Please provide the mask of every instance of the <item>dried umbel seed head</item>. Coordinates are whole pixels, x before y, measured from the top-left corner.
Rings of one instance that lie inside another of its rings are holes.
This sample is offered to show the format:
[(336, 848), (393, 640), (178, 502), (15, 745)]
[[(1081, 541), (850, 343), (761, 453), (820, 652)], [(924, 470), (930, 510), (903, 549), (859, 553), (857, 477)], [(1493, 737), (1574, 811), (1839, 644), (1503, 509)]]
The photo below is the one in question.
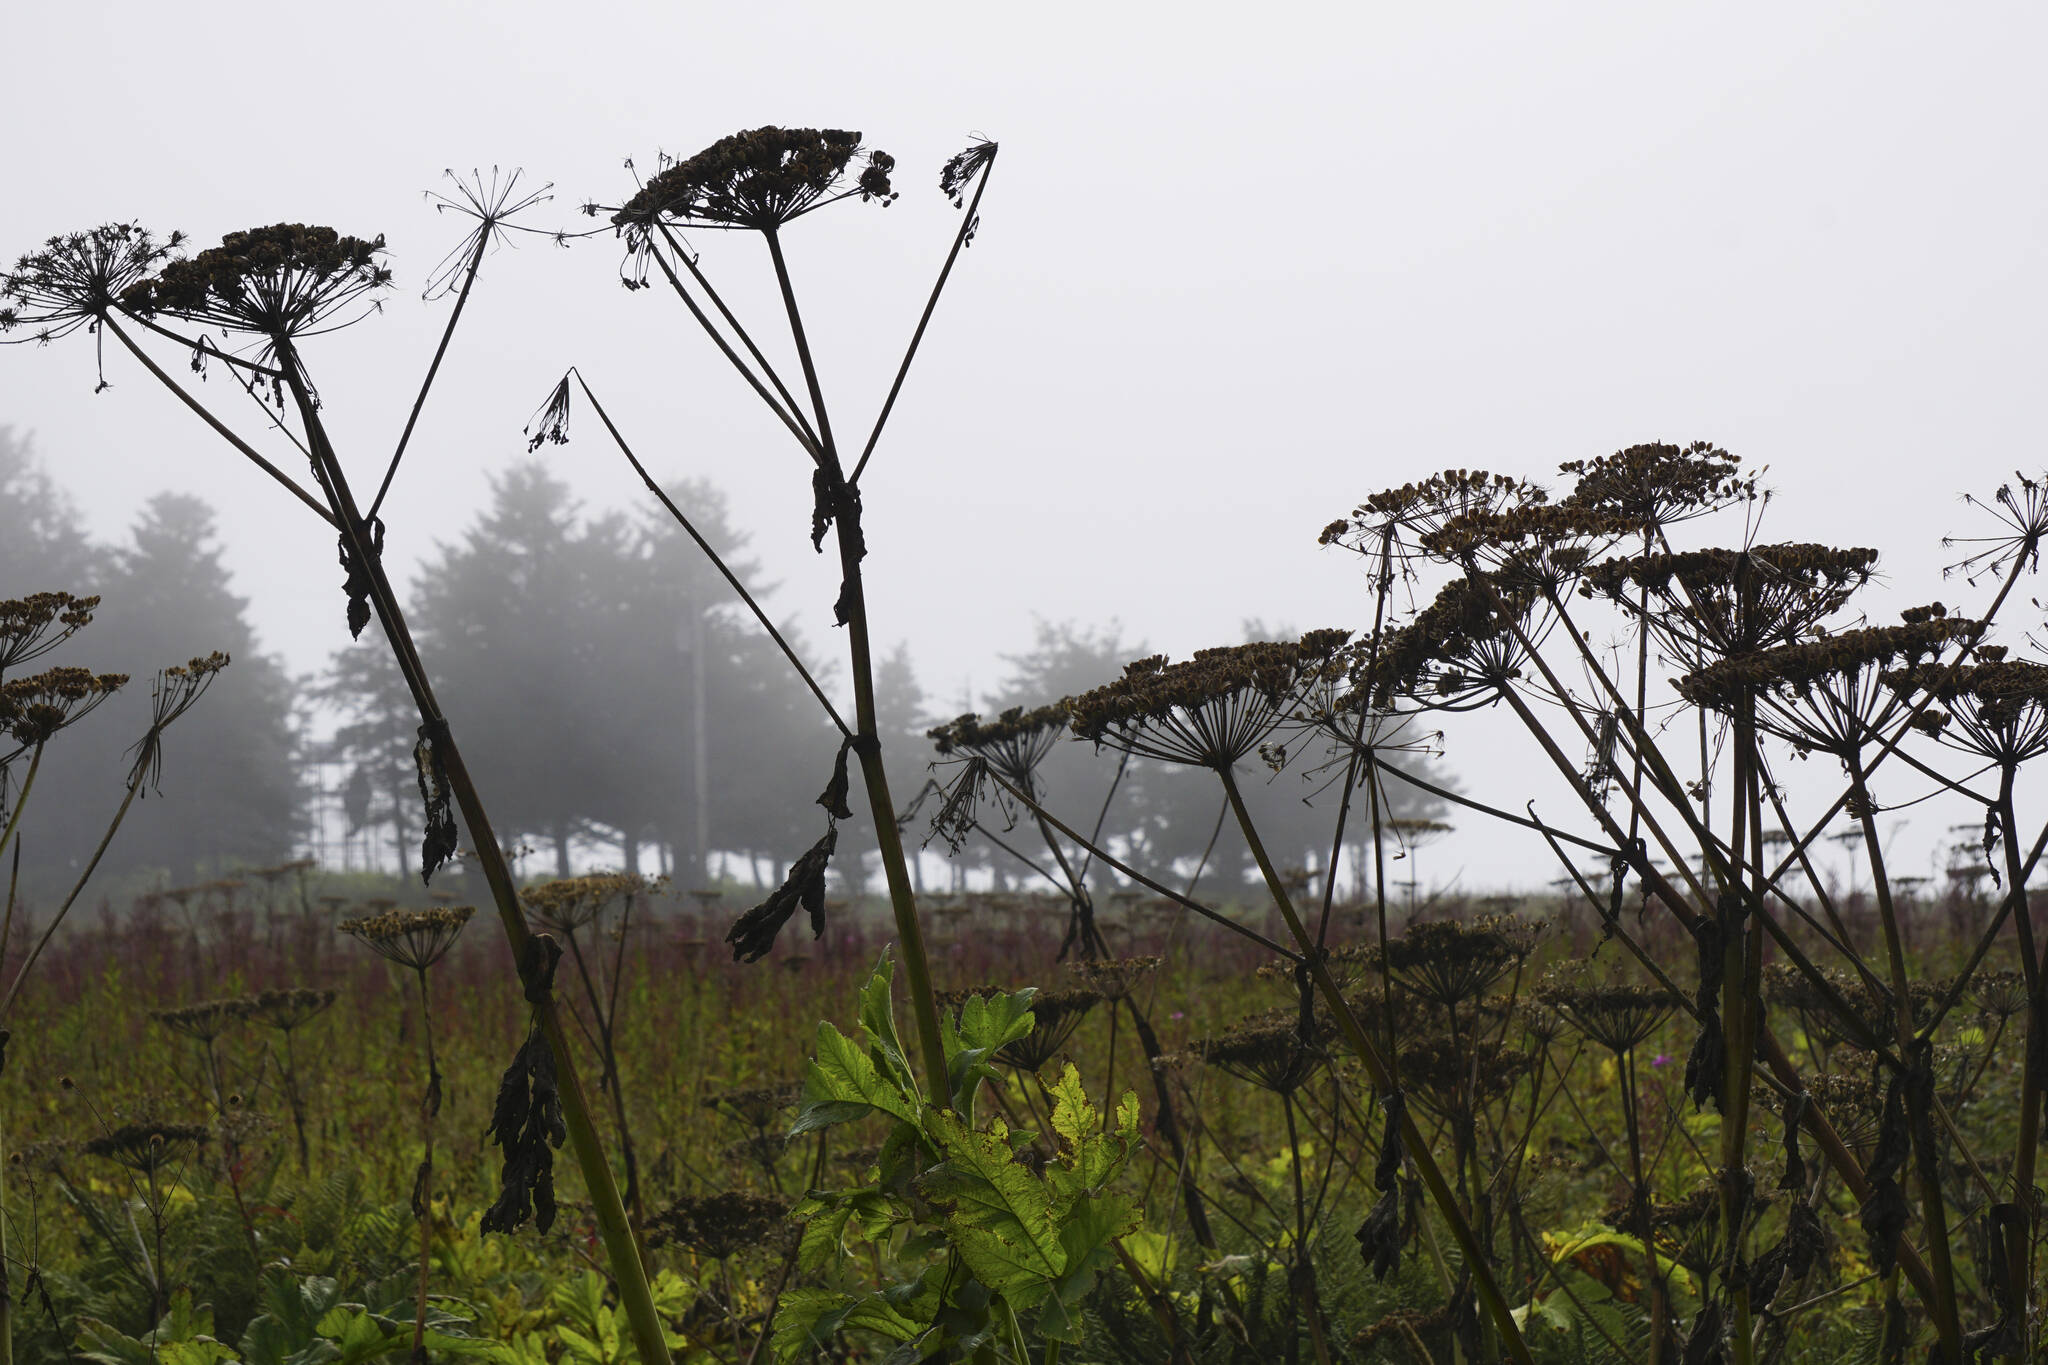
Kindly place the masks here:
[(116, 223), (49, 239), (42, 250), (21, 256), (12, 271), (0, 276), (0, 334), (30, 328), (30, 335), (7, 340), (47, 342), (96, 323), (115, 309), (126, 292), (170, 259), (184, 240), (178, 232), (161, 241), (138, 225)]
[(267, 1026), (288, 1033), (300, 1027), (333, 1005), (338, 993), (333, 989), (291, 988), (267, 990), (246, 999), (250, 1017)]
[[(1891, 1041), (1896, 1037), (1897, 1015), (1890, 991), (1881, 985), (1826, 966), (1816, 970), (1829, 989), (1825, 990), (1792, 963), (1775, 963), (1764, 968), (1764, 980), (1771, 1007), (1796, 1011), (1803, 1027), (1821, 1041), (1865, 1051), (1873, 1040)], [(1931, 983), (1911, 982), (1909, 988), (1914, 1025), (1917, 1029), (1931, 1020), (1941, 998), (1941, 990)]]
[(1509, 507), (1538, 505), (1549, 499), (1544, 489), (1527, 481), (1480, 470), (1453, 469), (1398, 488), (1369, 495), (1348, 517), (1332, 523), (1321, 532), (1321, 544), (1341, 543), (1365, 553), (1378, 553), (1382, 542), (1391, 544), (1402, 531), (1421, 537), (1457, 518), (1499, 512)]
[(1347, 630), (1323, 630), (1308, 633), (1295, 642), (1263, 642), (1198, 651), (1187, 661), (1171, 664), (1161, 655), (1129, 663), (1122, 678), (1069, 701), (1076, 736), (1146, 758), (1225, 770), (1253, 752), (1285, 719), (1303, 691), (1328, 675), (1340, 674), (1346, 663), (1342, 649), (1351, 636)]
[(337, 318), (341, 312), (391, 284), (392, 274), (380, 261), (385, 246), (383, 236), (370, 240), (341, 235), (332, 227), (284, 223), (226, 234), (220, 245), (165, 265), (155, 276), (132, 285), (122, 293), (123, 306), (142, 315), (164, 314), (278, 340), (344, 325), (361, 317)]
[[(2027, 1008), (2028, 992), (2024, 974), (2014, 970), (1988, 971), (1980, 970), (1972, 975), (1966, 988), (1969, 996), (1981, 1014), (1987, 1018), (2002, 1022), (2017, 1016)], [(1946, 995), (1951, 986), (1944, 984), (1941, 992)]]
[(791, 1145), (791, 1139), (781, 1132), (763, 1132), (728, 1144), (721, 1149), (721, 1154), (730, 1161), (748, 1163), (772, 1174)]
[(2048, 665), (2025, 660), (2009, 660), (2001, 647), (1981, 646), (1974, 652), (1978, 661), (1955, 666), (1929, 662), (1884, 673), (1881, 681), (1904, 699), (1929, 694), (1946, 709), (1923, 712), (1930, 719), (1922, 728), (1951, 746), (2005, 764), (2019, 764), (2048, 751)]
[(144, 1121), (128, 1123), (82, 1144), (81, 1150), (87, 1154), (111, 1160), (140, 1174), (151, 1175), (182, 1166), (211, 1138), (211, 1131), (203, 1126)]
[(940, 758), (950, 758), (964, 752), (985, 758), (992, 768), (1014, 784), (1029, 788), (1039, 764), (1067, 731), (1069, 705), (1063, 701), (1035, 709), (1012, 708), (986, 723), (975, 713), (968, 713), (927, 732)]
[[(1954, 642), (1967, 639), (1982, 629), (1982, 624), (1959, 617), (1943, 617), (1885, 627), (1862, 628), (1723, 658), (1676, 681), (1678, 693), (1694, 705), (1726, 712), (1746, 699), (1767, 696), (1785, 701), (1818, 702), (1839, 719), (1869, 719), (1869, 709), (1877, 703), (1873, 687), (1889, 668), (1913, 669)], [(1811, 713), (1821, 728), (1810, 733), (1824, 742), (1834, 736), (1828, 713)], [(1787, 713), (1778, 728), (1800, 734), (1799, 713)]]
[(1559, 471), (1577, 476), (1576, 486), (1560, 505), (1613, 513), (1630, 521), (1639, 532), (1688, 520), (1758, 496), (1755, 476), (1742, 477), (1736, 457), (1709, 442), (1701, 441), (1682, 447), (1661, 442), (1628, 447), (1608, 457), (1561, 463)]
[(1530, 610), (1527, 598), (1502, 593), (1491, 583), (1468, 577), (1452, 581), (1406, 625), (1382, 633), (1377, 640), (1363, 639), (1352, 648), (1348, 679), (1352, 689), (1338, 702), (1337, 710), (1347, 712), (1364, 705), (1384, 711), (1405, 698), (1434, 709), (1464, 709), (1494, 701), (1500, 689), (1520, 675), (1521, 650), (1511, 628)]
[(1990, 500), (1964, 494), (1965, 503), (1989, 511), (2001, 526), (1989, 536), (1944, 538), (1944, 548), (1969, 547), (1965, 558), (1943, 572), (1959, 572), (1973, 585), (1980, 575), (2001, 573), (2009, 563), (2031, 571), (2038, 571), (2040, 546), (2048, 531), (2048, 476), (2031, 478), (2016, 471), (2014, 481), (2000, 486)]
[(1536, 992), (1537, 1001), (1555, 1010), (1591, 1040), (1618, 1054), (1630, 1052), (1657, 1031), (1679, 1003), (1664, 987), (1632, 984), (1547, 984)]
[(1004, 1046), (997, 1054), (998, 1060), (1024, 1071), (1037, 1072), (1059, 1056), (1083, 1018), (1101, 998), (1096, 992), (1086, 989), (1071, 989), (1062, 991), (1037, 991), (1028, 1005), (1035, 1025), (1031, 1033)]
[(362, 941), (384, 958), (422, 972), (440, 959), (475, 912), (473, 905), (404, 911), (392, 910), (374, 916), (343, 921), (337, 929)]
[(1517, 563), (1526, 571), (1534, 564), (1542, 563), (1575, 573), (1587, 561), (1593, 543), (1606, 544), (1640, 529), (1639, 525), (1613, 512), (1585, 506), (1531, 502), (1498, 509), (1477, 509), (1452, 516), (1420, 537), (1420, 546), (1428, 555), (1451, 564), (1475, 563), (1490, 566), (1497, 572)]
[(702, 1106), (753, 1129), (764, 1131), (776, 1125), (781, 1116), (801, 1102), (804, 1091), (802, 1082), (791, 1082), (771, 1086), (747, 1088), (710, 1095), (701, 1100)]
[(1069, 963), (1068, 967), (1088, 988), (1107, 1001), (1116, 1001), (1128, 996), (1140, 981), (1160, 967), (1163, 958), (1155, 955), (1116, 959), (1095, 960)]
[(1314, 1020), (1308, 1038), (1302, 1038), (1299, 1020), (1273, 1015), (1255, 1018), (1218, 1037), (1199, 1040), (1190, 1045), (1189, 1054), (1245, 1082), (1278, 1095), (1293, 1095), (1330, 1060), (1327, 1048), (1330, 1033), (1324, 1020)]
[(96, 674), (84, 668), (60, 667), (0, 684), (0, 732), (10, 737), (18, 750), (35, 747), (91, 712), (127, 683), (126, 674)]
[(0, 673), (52, 650), (92, 620), (100, 601), (97, 596), (77, 597), (65, 592), (44, 592), (17, 599), (0, 600)]
[(1629, 610), (1638, 610), (1637, 593), (1646, 590), (1655, 607), (1647, 617), (1648, 624), (1690, 668), (1702, 668), (1716, 658), (1753, 652), (1793, 642), (1837, 610), (1869, 580), (1879, 554), (1873, 549), (1791, 543), (1735, 549), (1710, 549), (1613, 559), (1588, 568), (1583, 590), (1603, 594)]
[(848, 165), (861, 148), (860, 132), (765, 126), (728, 137), (653, 176), (611, 219), (616, 227), (642, 238), (663, 220), (687, 221), (710, 226), (773, 231), (789, 221), (848, 193), (859, 193), (863, 199), (894, 199), (887, 176), (894, 160), (885, 153), (873, 153), (854, 190), (836, 193)]
[(254, 1011), (251, 1001), (244, 999), (219, 999), (168, 1010), (152, 1011), (150, 1016), (152, 1020), (175, 1032), (208, 1044), (252, 1016)]
[(789, 1200), (741, 1191), (730, 1191), (706, 1197), (680, 1199), (648, 1220), (648, 1245), (652, 1248), (673, 1244), (715, 1260), (724, 1260), (744, 1250), (775, 1246), (790, 1234), (789, 1211), (792, 1206)]
[[(1867, 1074), (1815, 1073), (1805, 1077), (1807, 1093), (1846, 1144), (1852, 1148), (1867, 1151), (1876, 1143), (1884, 1109), (1885, 1088)], [(1781, 1113), (1784, 1103), (1772, 1092), (1765, 1097)]]
[(1429, 921), (1410, 924), (1399, 937), (1388, 942), (1383, 953), (1376, 947), (1369, 950), (1369, 960), (1382, 968), (1401, 986), (1426, 1000), (1448, 1009), (1480, 999), (1503, 975), (1519, 967), (1534, 950), (1542, 925), (1511, 914), (1482, 916), (1468, 921)]
[(1533, 1060), (1526, 1054), (1499, 1044), (1440, 1034), (1420, 1038), (1403, 1047), (1398, 1054), (1398, 1072), (1405, 1090), (1442, 1114), (1468, 1114), (1505, 1094), (1516, 1079), (1528, 1071)]
[(567, 934), (587, 925), (607, 909), (631, 896), (643, 894), (649, 889), (647, 879), (637, 874), (602, 873), (557, 880), (524, 889), (520, 894), (521, 901), (529, 913), (546, 925)]
[(136, 746), (129, 776), (132, 785), (147, 781), (154, 788), (161, 779), (164, 731), (193, 707), (211, 686), (219, 673), (230, 664), (230, 655), (216, 651), (208, 656), (160, 670), (152, 682), (150, 727), (143, 740)]
[(963, 208), (966, 189), (994, 160), (998, 150), (998, 144), (982, 138), (948, 160), (941, 169), (939, 188), (952, 202), (955, 208)]

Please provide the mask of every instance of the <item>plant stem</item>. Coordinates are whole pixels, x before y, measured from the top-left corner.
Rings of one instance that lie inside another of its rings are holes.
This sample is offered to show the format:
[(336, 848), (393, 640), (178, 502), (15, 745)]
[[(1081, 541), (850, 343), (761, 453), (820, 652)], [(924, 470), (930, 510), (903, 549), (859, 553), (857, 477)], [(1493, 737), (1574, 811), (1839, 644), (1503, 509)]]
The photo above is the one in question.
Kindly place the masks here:
[(432, 1190), (434, 1121), (440, 1102), (440, 1081), (433, 1039), (427, 972), (423, 966), (416, 969), (423, 1036), (428, 1065), (428, 1084), (420, 1106), (420, 1115), (423, 1156), (416, 1182), (415, 1196), (419, 1229), (419, 1263), (412, 1359), (414, 1365), (425, 1365), (424, 1333), (428, 1298), (432, 1232)]
[[(1902, 1061), (1911, 1066), (1914, 1037), (1912, 1001), (1903, 945), (1875, 821), (1872, 801), (1857, 753), (1849, 755), (1856, 816), (1863, 831), (1865, 850), (1873, 872), (1875, 893), (1887, 949)], [(1964, 1365), (1965, 1361), (1944, 1202), (1938, 1181), (1917, 1178), (1922, 1207), (1922, 1216), (1935, 1294), (1931, 1307), (1943, 1353), (1951, 1365)], [(1930, 1125), (1915, 1115), (1911, 1133), (1921, 1173), (1938, 1169), (1938, 1156), (1923, 1150), (1923, 1136)]]
[[(1217, 768), (1233, 812), (1269, 890), (1298, 946), (1307, 954), (1306, 965), (1334, 1019), (1365, 1066), (1375, 1087), (1388, 1094), (1394, 1090), (1393, 1072), (1357, 1020), (1299, 918), (1251, 820), (1229, 768)], [(1401, 1127), (1407, 1152), (1460, 1248), (1475, 1289), (1500, 1336), (1503, 1347), (1518, 1365), (1533, 1365), (1533, 1359), (1476, 1236), (1413, 1119), (1404, 1110)]]
[(305, 383), (289, 339), (278, 338), (279, 359), (322, 473), (336, 500), (335, 513), (355, 560), (369, 579), (370, 600), (426, 726), (438, 731), (435, 745), (522, 978), (553, 1059), (565, 1128), (592, 1203), (592, 1211), (643, 1365), (668, 1365), (671, 1359), (663, 1325), (604, 1149), (593, 1124), (571, 1045), (553, 992), (525, 975), (539, 966), (529, 948), (532, 938), (508, 862), (448, 724), (434, 696), (380, 556), (376, 553)]
[[(889, 893), (931, 1097), (944, 1098), (947, 1090), (947, 1067), (928, 959), (879, 743), (868, 621), (860, 563), (865, 553), (858, 498), (837, 499), (834, 524), (842, 574), (842, 589), (837, 609), (846, 626), (856, 707), (852, 747), (859, 759)], [(821, 437), (821, 472), (836, 493), (846, 489), (821, 388), (778, 237), (771, 229), (765, 235)]]

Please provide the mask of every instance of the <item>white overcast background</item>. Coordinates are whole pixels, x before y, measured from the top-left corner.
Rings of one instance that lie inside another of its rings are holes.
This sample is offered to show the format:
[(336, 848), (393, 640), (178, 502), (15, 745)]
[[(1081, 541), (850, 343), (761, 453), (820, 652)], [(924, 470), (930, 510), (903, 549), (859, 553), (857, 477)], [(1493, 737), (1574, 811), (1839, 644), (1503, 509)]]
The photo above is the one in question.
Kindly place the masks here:
[[(1870, 611), (1968, 593), (1939, 579), (1941, 534), (1973, 524), (1956, 497), (2048, 460), (2038, 420), (2044, 362), (2048, 10), (2023, 5), (608, 5), (495, 2), (166, 8), (155, 4), (14, 5), (0, 95), (0, 253), (111, 219), (185, 230), (203, 247), (226, 231), (290, 219), (388, 238), (399, 282), (382, 317), (307, 347), (347, 463), (373, 485), (446, 315), (418, 290), (466, 225), (424, 199), (445, 168), (522, 167), (557, 193), (528, 223), (581, 227), (577, 204), (629, 195), (629, 172), (761, 123), (853, 127), (898, 158), (898, 205), (841, 205), (792, 228), (788, 246), (840, 429), (864, 432), (958, 220), (935, 186), (938, 165), (977, 132), (1002, 142), (978, 241), (964, 257), (864, 487), (878, 640), (907, 640), (938, 710), (995, 683), (1035, 620), (1120, 623), (1127, 639), (1174, 653), (1236, 639), (1242, 622), (1362, 625), (1368, 608), (1358, 560), (1316, 547), (1316, 531), (1368, 492), (1452, 465), (1531, 475), (1640, 441), (1712, 439), (1736, 452), (1778, 492), (1764, 535), (1882, 546), (1885, 574)], [(568, 364), (580, 366), (658, 474), (716, 480), (815, 655), (838, 654), (832, 566), (809, 551), (807, 464), (665, 293), (621, 290), (614, 243), (529, 240), (491, 257), (385, 517), (399, 576), (482, 506), (490, 474), (525, 456), (520, 429)], [(310, 672), (346, 637), (334, 541), (115, 352), (97, 397), (89, 338), (0, 351), (0, 421), (26, 430), (101, 537), (118, 537), (146, 497), (177, 488), (211, 501), (265, 647)], [(1473, 791), (1565, 814), (1564, 794), (1499, 726), (1453, 727), (1446, 767)], [(1547, 881), (1542, 851), (1468, 821), (1421, 869), (1473, 889)], [(584, 412), (569, 446), (543, 451), (592, 509), (632, 503), (634, 480)], [(697, 234), (708, 271), (770, 333), (764, 254), (750, 235)]]

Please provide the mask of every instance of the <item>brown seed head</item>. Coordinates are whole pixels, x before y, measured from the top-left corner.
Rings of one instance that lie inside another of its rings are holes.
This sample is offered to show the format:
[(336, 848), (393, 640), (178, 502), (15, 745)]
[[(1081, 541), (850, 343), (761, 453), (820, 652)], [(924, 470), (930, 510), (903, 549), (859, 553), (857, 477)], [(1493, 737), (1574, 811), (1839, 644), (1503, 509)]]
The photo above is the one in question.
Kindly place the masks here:
[(331, 227), (282, 223), (228, 234), (219, 246), (165, 265), (154, 278), (131, 285), (122, 295), (123, 306), (142, 314), (163, 313), (235, 331), (250, 332), (276, 340), (344, 324), (335, 320), (338, 312), (391, 284), (392, 272), (378, 261), (385, 248), (382, 235), (372, 240), (343, 236)]
[[(644, 234), (662, 220), (685, 220), (709, 225), (770, 231), (844, 194), (834, 194), (848, 165), (860, 149), (860, 132), (765, 126), (728, 137), (653, 176), (612, 218), (615, 227)], [(887, 176), (894, 159), (874, 152), (856, 187), (863, 199), (894, 199)]]
[(422, 972), (440, 960), (475, 911), (473, 905), (415, 910), (391, 910), (374, 916), (343, 921), (337, 928), (361, 940), (386, 959)]

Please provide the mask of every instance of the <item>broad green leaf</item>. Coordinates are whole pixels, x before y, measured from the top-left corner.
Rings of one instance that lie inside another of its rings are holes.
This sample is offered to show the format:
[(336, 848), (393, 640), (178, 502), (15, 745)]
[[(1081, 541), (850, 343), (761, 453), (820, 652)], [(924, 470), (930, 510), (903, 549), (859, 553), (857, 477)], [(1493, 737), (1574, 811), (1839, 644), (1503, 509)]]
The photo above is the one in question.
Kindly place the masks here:
[(1049, 1091), (1053, 1105), (1052, 1126), (1062, 1141), (1065, 1155), (1078, 1152), (1089, 1138), (1099, 1136), (1101, 1125), (1099, 1111), (1095, 1110), (1082, 1082), (1077, 1067), (1069, 1061)]
[(1115, 1258), (1107, 1250), (1111, 1242), (1138, 1230), (1142, 1223), (1142, 1212), (1122, 1195), (1105, 1194), (1078, 1200), (1067, 1210), (1059, 1225), (1059, 1237), (1069, 1267), (1077, 1270), (1091, 1264), (1107, 1264)]
[(798, 1286), (786, 1289), (780, 1301), (773, 1324), (771, 1346), (778, 1361), (788, 1361), (812, 1354), (829, 1343), (845, 1313), (855, 1303), (852, 1296), (823, 1288)]
[(998, 1119), (986, 1133), (969, 1129), (953, 1111), (937, 1111), (930, 1117), (930, 1131), (946, 1160), (919, 1179), (925, 1197), (945, 1210), (945, 1219), (967, 1264), (981, 1282), (1020, 1306), (1066, 1268), (1066, 1262), (1053, 1221), (1048, 1187), (1012, 1159), (1007, 1127)]
[(966, 1112), (975, 1086), (981, 1079), (1000, 1082), (1001, 1076), (988, 1061), (1001, 1047), (1029, 1035), (1036, 1024), (1028, 1006), (1037, 993), (1034, 987), (992, 997), (970, 996), (961, 1006), (957, 1029), (951, 1019), (942, 1018), (943, 1041), (948, 1060), (949, 1091), (955, 1108)]
[(822, 1103), (855, 1104), (881, 1110), (907, 1122), (913, 1120), (916, 1109), (900, 1087), (880, 1074), (872, 1057), (838, 1031), (829, 1021), (820, 1021), (817, 1037), (817, 1054), (807, 1068), (806, 1097), (812, 1107)]
[(771, 1341), (777, 1360), (792, 1360), (826, 1347), (840, 1331), (857, 1330), (874, 1332), (898, 1343), (923, 1334), (930, 1323), (905, 1314), (880, 1292), (857, 1297), (819, 1288), (797, 1288), (785, 1291), (775, 1320)]
[(854, 1211), (851, 1203), (811, 1216), (804, 1224), (799, 1245), (798, 1266), (804, 1272), (815, 1272), (836, 1259), (841, 1252), (844, 1230)]
[(786, 1135), (793, 1138), (830, 1126), (859, 1120), (873, 1112), (873, 1106), (865, 1103), (827, 1100), (823, 1101), (806, 1101)]
[(893, 959), (886, 948), (860, 994), (859, 1023), (876, 1066), (908, 1100), (913, 1114), (919, 1098), (916, 1083), (898, 1034), (893, 1012)]
[(658, 1274), (650, 1288), (655, 1307), (662, 1316), (669, 1318), (679, 1317), (688, 1310), (698, 1297), (695, 1286), (671, 1269), (665, 1269)]

